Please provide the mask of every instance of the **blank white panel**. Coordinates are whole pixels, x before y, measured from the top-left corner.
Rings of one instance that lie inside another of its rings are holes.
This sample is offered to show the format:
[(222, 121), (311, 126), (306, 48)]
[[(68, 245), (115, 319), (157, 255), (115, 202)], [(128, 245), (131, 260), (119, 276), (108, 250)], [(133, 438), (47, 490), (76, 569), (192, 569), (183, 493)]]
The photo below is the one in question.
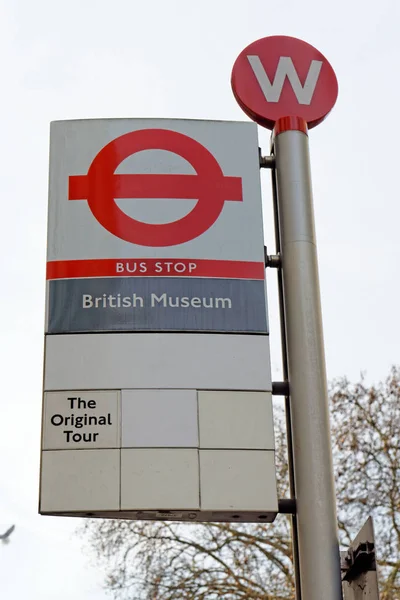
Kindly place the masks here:
[(194, 449), (121, 449), (121, 510), (148, 509), (160, 509), (164, 510), (183, 509), (199, 509), (199, 480), (198, 451)]
[(122, 390), (122, 447), (198, 447), (197, 397), (197, 390)]
[(253, 449), (274, 449), (274, 439), (272, 405), (272, 395), (268, 392), (207, 391), (201, 391), (198, 396), (199, 416), (200, 448)]
[(264, 335), (182, 334), (94, 334), (46, 335), (45, 372), (45, 390), (83, 389), (160, 388), (223, 389), (272, 391), (269, 343), (269, 337)]
[(41, 480), (40, 509), (41, 513), (82, 511), (89, 512), (104, 510), (119, 510), (120, 466), (120, 450), (94, 450), (68, 450), (42, 451)]
[(278, 508), (274, 455), (274, 451), (242, 450), (200, 450), (200, 471), (201, 509), (207, 511), (250, 511), (254, 510), (266, 512), (277, 512)]

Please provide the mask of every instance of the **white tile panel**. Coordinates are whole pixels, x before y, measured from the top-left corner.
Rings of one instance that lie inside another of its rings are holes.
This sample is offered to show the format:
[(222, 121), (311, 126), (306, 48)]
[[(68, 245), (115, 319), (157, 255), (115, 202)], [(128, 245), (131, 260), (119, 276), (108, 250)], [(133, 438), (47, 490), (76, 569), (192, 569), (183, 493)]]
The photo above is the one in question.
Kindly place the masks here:
[(202, 391), (198, 393), (200, 448), (216, 449), (220, 448), (233, 449), (274, 449), (274, 439), (272, 405), (272, 395), (268, 392), (207, 391)]
[(200, 450), (200, 471), (201, 509), (205, 511), (255, 511), (276, 512), (278, 508), (274, 456), (274, 451), (242, 450)]
[(121, 449), (121, 510), (149, 510), (153, 509), (170, 510), (199, 509), (199, 480), (198, 451), (194, 449)]
[(63, 391), (61, 392), (48, 392), (44, 394), (43, 429), (43, 449), (66, 449), (115, 448), (120, 447), (120, 391)]
[(90, 512), (108, 510), (119, 510), (120, 476), (120, 450), (56, 450), (56, 451), (42, 451), (40, 506), (40, 512), (44, 513), (81, 511), (86, 513)]
[(188, 447), (198, 448), (197, 395), (196, 390), (122, 390), (122, 447)]
[(209, 389), (227, 389), (271, 391), (271, 378), (269, 337), (264, 335), (195, 334), (87, 334), (46, 336), (45, 369), (45, 391), (72, 389), (170, 388)]

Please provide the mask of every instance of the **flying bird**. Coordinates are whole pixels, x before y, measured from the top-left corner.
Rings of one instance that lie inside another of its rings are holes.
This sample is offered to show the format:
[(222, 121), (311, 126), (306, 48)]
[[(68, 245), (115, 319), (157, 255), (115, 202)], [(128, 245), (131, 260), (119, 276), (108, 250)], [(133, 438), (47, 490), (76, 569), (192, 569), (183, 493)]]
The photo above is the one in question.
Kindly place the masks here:
[(5, 544), (9, 543), (10, 539), (9, 541), (10, 534), (11, 535), (15, 528), (15, 525), (12, 525), (5, 533), (1, 534), (0, 535), (0, 540), (1, 540), (3, 544)]

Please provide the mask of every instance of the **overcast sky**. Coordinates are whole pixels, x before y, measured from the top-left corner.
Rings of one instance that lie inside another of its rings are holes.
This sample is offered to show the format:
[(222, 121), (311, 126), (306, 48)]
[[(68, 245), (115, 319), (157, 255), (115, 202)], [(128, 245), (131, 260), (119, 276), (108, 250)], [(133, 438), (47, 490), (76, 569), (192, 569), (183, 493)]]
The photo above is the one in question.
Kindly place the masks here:
[[(244, 47), (260, 37), (283, 34), (302, 38), (318, 48), (334, 66), (339, 82), (339, 100), (333, 112), (310, 136), (328, 377), (346, 375), (355, 381), (363, 370), (371, 382), (385, 377), (391, 364), (399, 360), (399, 223), (400, 53), (399, 31), (400, 5), (397, 0), (338, 0), (326, 4), (318, 0), (214, 0), (190, 1), (84, 0), (1, 0), (0, 27), (1, 68), (1, 234), (0, 238), (2, 339), (1, 348), (2, 380), (0, 456), (0, 525), (17, 524), (9, 546), (0, 546), (0, 595), (10, 600), (79, 600), (104, 599), (101, 571), (74, 534), (78, 521), (37, 516), (40, 435), (49, 124), (50, 120), (102, 117), (160, 117), (247, 120), (231, 94), (230, 75), (233, 62)], [(270, 310), (273, 377), (279, 379), (280, 357), (275, 289), (270, 283)], [(269, 173), (263, 174), (266, 243), (273, 250)], [(269, 132), (259, 132), (264, 154), (268, 153)]]

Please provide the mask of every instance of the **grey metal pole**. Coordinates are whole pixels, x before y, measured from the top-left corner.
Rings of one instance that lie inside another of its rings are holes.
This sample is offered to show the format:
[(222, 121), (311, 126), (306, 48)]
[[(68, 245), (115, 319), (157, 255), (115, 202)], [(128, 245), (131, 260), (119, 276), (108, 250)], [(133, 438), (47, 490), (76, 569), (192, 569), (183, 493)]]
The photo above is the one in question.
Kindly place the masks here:
[(340, 600), (342, 596), (330, 432), (328, 400), (315, 232), (307, 128), (305, 120), (289, 117), (278, 120), (274, 130), (273, 149), (276, 161), (277, 203), (283, 282), (283, 298), (285, 315), (293, 447), (294, 474), (297, 503), (297, 517), (301, 594), (304, 600)]

